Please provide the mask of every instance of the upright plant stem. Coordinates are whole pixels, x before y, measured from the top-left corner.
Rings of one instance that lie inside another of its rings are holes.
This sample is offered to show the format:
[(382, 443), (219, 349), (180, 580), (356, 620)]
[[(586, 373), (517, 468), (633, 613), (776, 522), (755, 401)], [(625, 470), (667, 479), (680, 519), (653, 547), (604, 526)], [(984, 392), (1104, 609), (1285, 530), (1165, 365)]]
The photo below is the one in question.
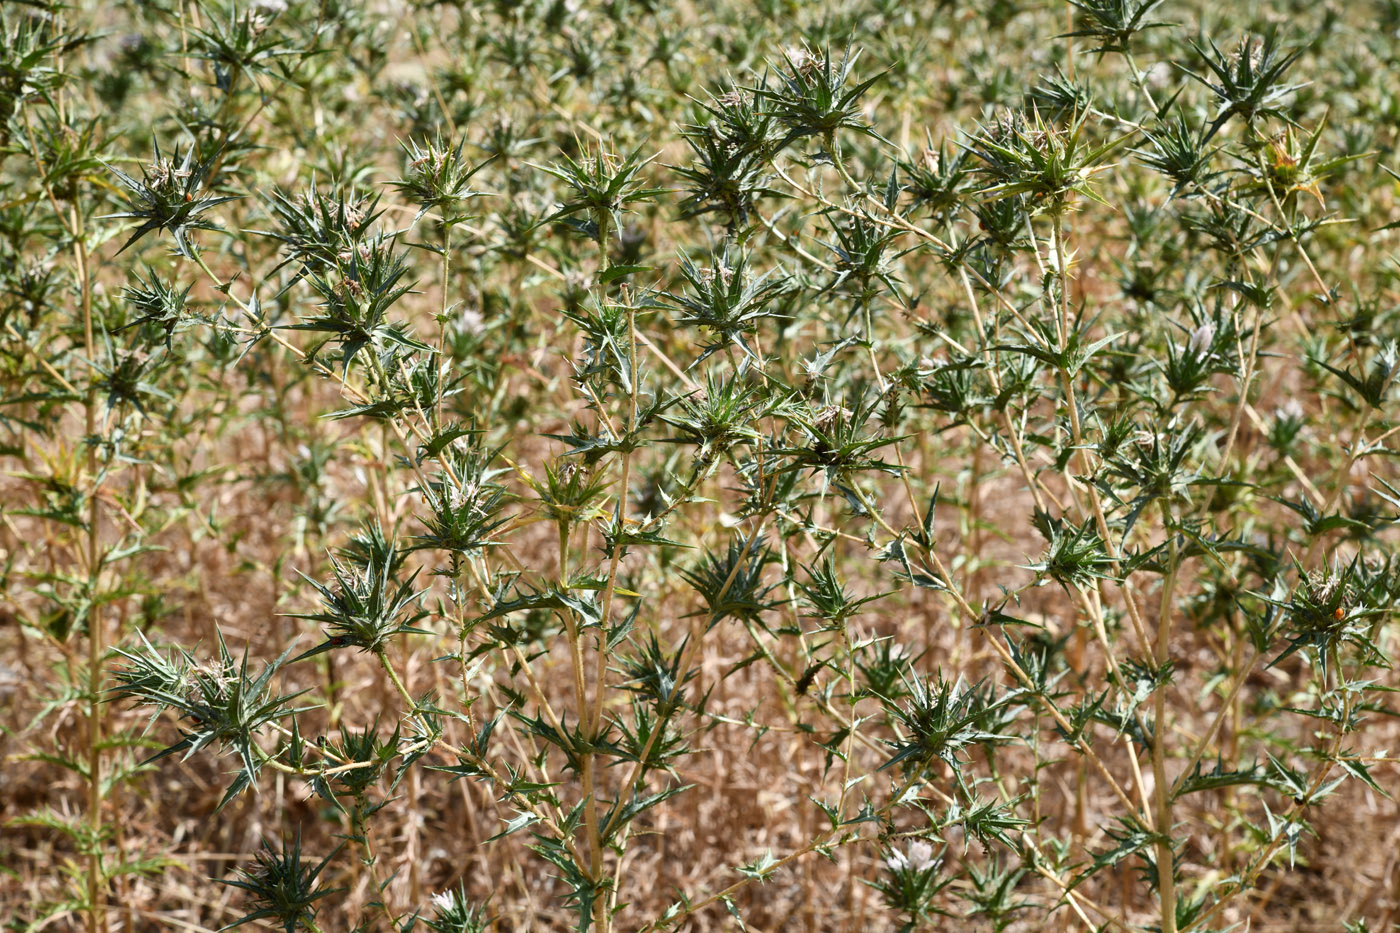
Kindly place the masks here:
[[(442, 285), (442, 295), (439, 326), (439, 357), (436, 364), (440, 372), (446, 354), (447, 320), (449, 301), (451, 225), (444, 222), (441, 271)], [(437, 395), (434, 407), (435, 429), (440, 431), (442, 426), (442, 415), (445, 390), (445, 386), (440, 376), (437, 385)]]
[(360, 844), (360, 854), (374, 892), (375, 903), (388, 921), (390, 930), (398, 930), (397, 916), (389, 898), (387, 882), (381, 883), (377, 869), (378, 858), (374, 851), (370, 836), (370, 830), (365, 817), (364, 807), (366, 803), (363, 797), (358, 797), (352, 810), (352, 832), (354, 839)]
[[(84, 395), (84, 420), (85, 466), (88, 482), (88, 517), (83, 557), (87, 573), (87, 611), (88, 647), (87, 662), (88, 726), (86, 739), (88, 827), (91, 847), (85, 865), (87, 902), (86, 928), (89, 933), (104, 933), (108, 929), (100, 841), (103, 830), (102, 803), (101, 745), (103, 740), (102, 667), (107, 647), (98, 589), (100, 577), (100, 555), (99, 464), (96, 444), (98, 410), (97, 385), (90, 380)], [(67, 218), (52, 185), (46, 180), (49, 173), (39, 151), (27, 113), (24, 126), (45, 193), (61, 225), (72, 239), (84, 334), (84, 352), (88, 360), (95, 360), (97, 348), (92, 302), (93, 294), (85, 222), (80, 206), (75, 202), (69, 207)], [(59, 116), (63, 119), (63, 97), (60, 92), (53, 103)], [(41, 360), (41, 365), (52, 371), (52, 367)]]
[[(1166, 740), (1165, 706), (1166, 684), (1159, 684), (1154, 694), (1154, 713), (1152, 755), (1156, 817), (1156, 829), (1160, 837), (1156, 845), (1156, 860), (1161, 913), (1160, 926), (1162, 933), (1176, 933), (1176, 899), (1174, 881), (1174, 859), (1171, 841), (1172, 824), (1172, 797), (1165, 770)], [(1168, 537), (1169, 554), (1167, 574), (1163, 583), (1154, 660), (1159, 673), (1169, 660), (1172, 630), (1173, 597), (1181, 557), (1175, 534), (1171, 530), (1171, 511), (1164, 502), (1161, 507), (1163, 525)]]
[[(585, 751), (582, 757), (582, 777), (585, 800), (585, 825), (589, 843), (589, 858), (588, 875), (595, 886), (603, 881), (603, 844), (598, 815), (596, 769), (592, 751)], [(603, 276), (609, 269), (608, 239), (610, 217), (600, 210), (595, 215), (600, 255), (599, 260), (599, 278)], [(595, 686), (600, 720), (604, 687), (607, 615), (605, 611), (596, 650), (599, 654)], [(611, 927), (610, 897), (595, 897), (593, 908), (593, 919), (601, 933), (610, 933)], [(598, 735), (598, 725), (585, 705), (587, 697), (580, 691), (578, 715), (588, 733), (591, 746)], [(569, 636), (574, 643), (575, 663), (579, 664), (581, 647), (577, 630), (573, 627)], [(624, 514), (626, 490), (624, 488), (618, 511), (620, 521)], [(615, 554), (612, 565), (612, 575), (615, 580), (618, 550)], [(630, 459), (624, 458), (624, 486)], [(613, 582), (609, 581), (607, 600), (611, 599)]]
[[(86, 469), (89, 481), (86, 556), (88, 579), (88, 667), (87, 802), (91, 850), (87, 859), (87, 889), (89, 904), (87, 927), (89, 933), (104, 933), (107, 929), (105, 894), (102, 875), (100, 838), (103, 832), (101, 746), (103, 738), (102, 668), (105, 652), (105, 633), (98, 590), (100, 574), (100, 511), (98, 505), (99, 469), (96, 444), (98, 399), (95, 383), (89, 382), (85, 397), (85, 419)], [(95, 359), (97, 350), (92, 309), (92, 296), (85, 228), (80, 210), (75, 205), (72, 211), (72, 230), (80, 291), (86, 355), (89, 360)]]

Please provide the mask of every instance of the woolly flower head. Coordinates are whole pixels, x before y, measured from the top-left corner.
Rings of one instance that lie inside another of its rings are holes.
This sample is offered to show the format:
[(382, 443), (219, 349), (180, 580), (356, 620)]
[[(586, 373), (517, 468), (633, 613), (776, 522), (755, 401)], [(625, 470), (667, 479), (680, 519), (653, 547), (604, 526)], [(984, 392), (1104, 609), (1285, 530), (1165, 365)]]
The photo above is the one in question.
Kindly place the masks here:
[(893, 850), (885, 860), (886, 867), (895, 872), (899, 872), (911, 870), (918, 871), (926, 870), (934, 865), (933, 848), (932, 844), (924, 840), (915, 839), (910, 841), (905, 851)]
[(1209, 351), (1215, 337), (1217, 328), (1213, 322), (1207, 321), (1196, 328), (1191, 332), (1189, 343), (1190, 351), (1197, 356), (1205, 356)]

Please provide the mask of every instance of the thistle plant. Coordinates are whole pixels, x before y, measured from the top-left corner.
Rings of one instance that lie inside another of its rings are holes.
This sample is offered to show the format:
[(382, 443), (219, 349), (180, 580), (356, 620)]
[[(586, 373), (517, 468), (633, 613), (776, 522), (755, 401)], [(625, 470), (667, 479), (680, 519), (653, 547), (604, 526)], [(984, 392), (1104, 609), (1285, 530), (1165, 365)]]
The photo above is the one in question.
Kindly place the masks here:
[(4, 770), (0, 887), (13, 929), (554, 930), (1057, 928), (1170, 933), (1394, 925), (1396, 558), (1396, 104), (1384, 13), (1297, 4), (1271, 12), (1129, 0), (1025, 4), (526, 2), (390, 7), (284, 2), (96, 5), (84, 1), (0, 10), (0, 561)]

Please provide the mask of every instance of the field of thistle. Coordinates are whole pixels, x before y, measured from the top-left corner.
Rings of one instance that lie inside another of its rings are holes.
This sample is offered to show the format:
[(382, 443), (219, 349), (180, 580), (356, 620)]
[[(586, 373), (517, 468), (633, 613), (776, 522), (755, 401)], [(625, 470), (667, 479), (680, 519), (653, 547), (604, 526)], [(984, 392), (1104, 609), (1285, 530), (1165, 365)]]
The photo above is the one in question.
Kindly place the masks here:
[(1289, 931), (1400, 931), (1400, 632), (1394, 603), (1400, 592), (1400, 2), (1065, 0), (6, 0), (0, 17), (0, 929), (18, 931), (689, 931)]

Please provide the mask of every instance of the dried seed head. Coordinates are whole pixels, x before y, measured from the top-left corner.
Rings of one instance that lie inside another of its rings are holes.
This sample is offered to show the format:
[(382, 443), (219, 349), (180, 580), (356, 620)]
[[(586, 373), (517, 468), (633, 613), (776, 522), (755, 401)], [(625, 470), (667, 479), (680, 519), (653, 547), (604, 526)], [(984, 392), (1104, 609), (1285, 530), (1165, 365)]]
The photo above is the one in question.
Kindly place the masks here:
[(817, 414), (813, 422), (814, 426), (820, 430), (826, 430), (839, 419), (848, 419), (853, 415), (849, 409), (835, 405), (825, 405)]
[(1337, 594), (1342, 585), (1342, 577), (1328, 570), (1318, 570), (1309, 574), (1307, 579), (1308, 587), (1312, 592), (1313, 598), (1322, 603), (1330, 602)]
[(481, 492), (481, 486), (479, 478), (474, 478), (464, 481), (460, 486), (449, 482), (448, 504), (453, 511), (459, 511), (466, 507), (470, 507), (471, 511), (478, 514), (485, 514), (485, 510), (478, 500)]
[[(193, 667), (184, 678), (184, 695), (190, 706), (198, 708), (212, 700), (216, 702), (226, 697), (226, 686), (220, 669), (205, 663), (200, 663)], [(213, 696), (209, 696), (208, 687), (213, 687)]]
[(358, 230), (364, 221), (367, 214), (367, 202), (363, 197), (346, 205), (344, 215), (347, 228), (352, 231)]
[(146, 181), (149, 187), (158, 193), (169, 193), (179, 186), (179, 181), (189, 176), (189, 171), (177, 168), (169, 158), (163, 158), (151, 163), (146, 172)]
[(1241, 41), (1236, 53), (1236, 60), (1239, 65), (1248, 62), (1248, 67), (1251, 72), (1256, 72), (1262, 63), (1263, 49), (1263, 40), (1256, 36), (1244, 36)]
[(800, 46), (790, 46), (784, 50), (785, 57), (797, 75), (804, 79), (809, 80), (815, 76), (819, 67), (819, 59), (805, 44)]
[(733, 270), (717, 258), (713, 267), (702, 269), (700, 273), (700, 279), (703, 285), (707, 287), (712, 286), (717, 277), (723, 286), (728, 286), (732, 280)]
[(716, 99), (716, 103), (723, 108), (730, 109), (736, 109), (745, 105), (748, 99), (746, 95), (740, 90), (736, 88), (720, 95)]

